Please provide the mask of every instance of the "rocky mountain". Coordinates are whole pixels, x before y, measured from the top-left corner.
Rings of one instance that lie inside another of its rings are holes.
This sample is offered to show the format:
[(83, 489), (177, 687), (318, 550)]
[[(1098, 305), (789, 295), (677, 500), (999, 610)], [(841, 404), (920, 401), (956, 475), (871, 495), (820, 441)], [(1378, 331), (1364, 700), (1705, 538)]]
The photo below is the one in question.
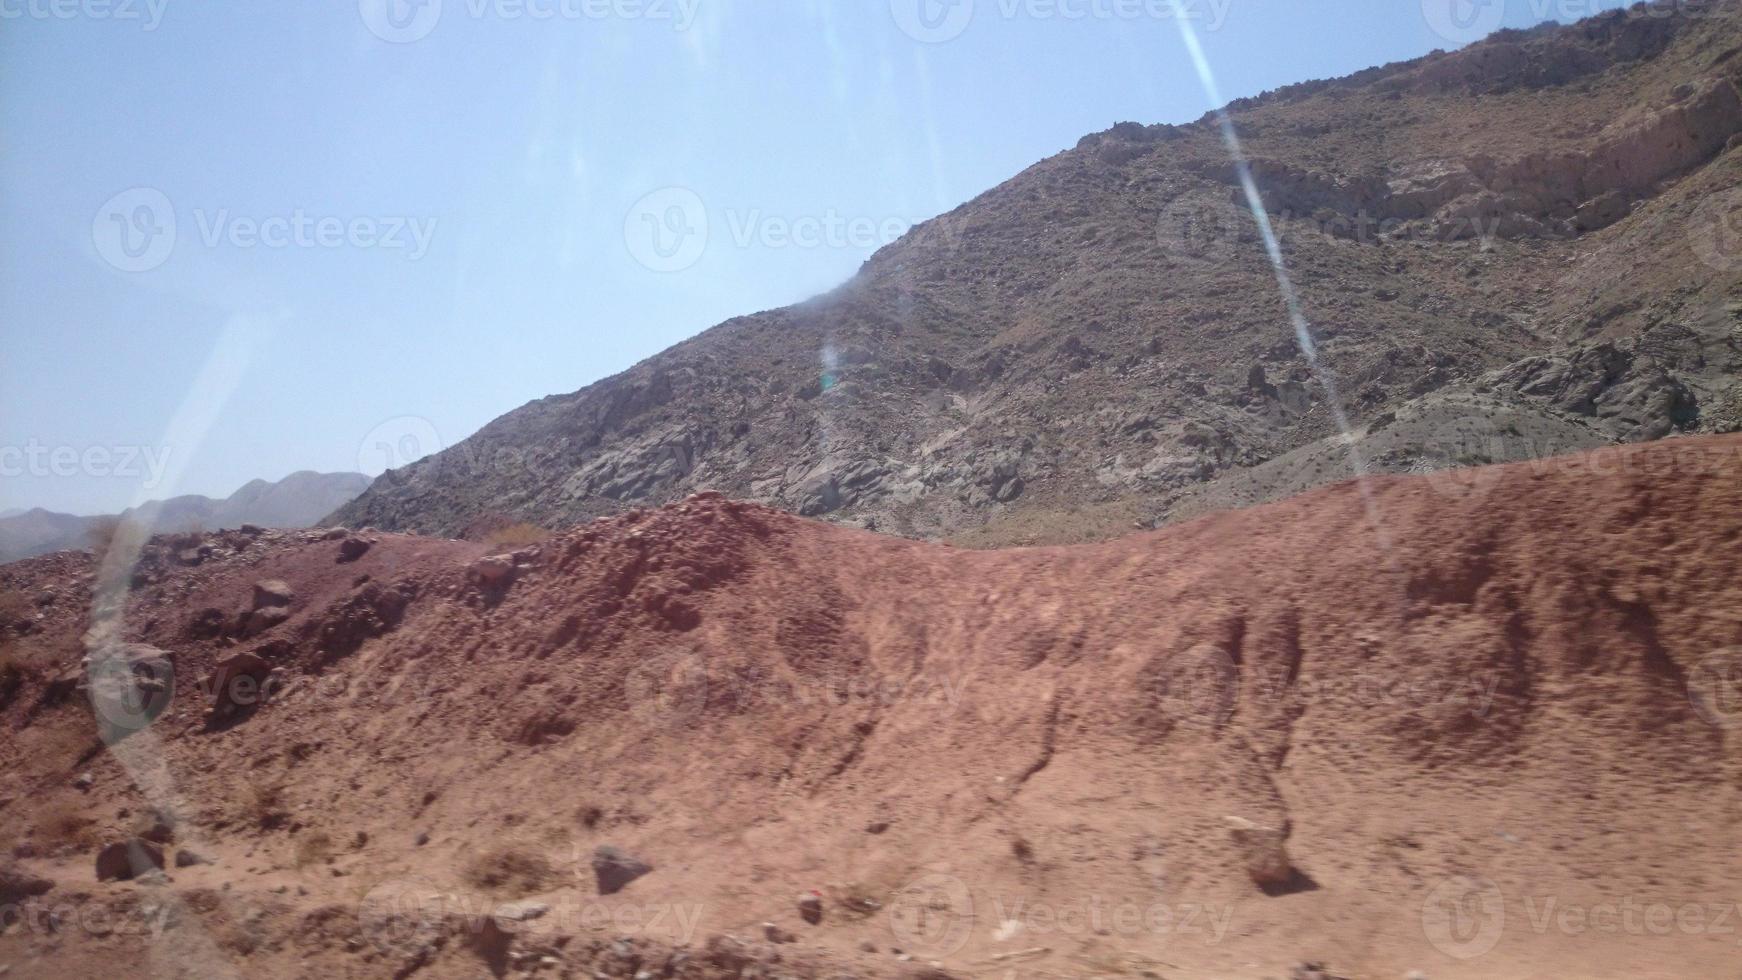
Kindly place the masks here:
[(454, 534), (485, 518), (560, 526), (713, 488), (803, 514), (900, 533), (988, 544), (1090, 539), (1223, 506), (1266, 500), (1351, 475), (1358, 459), (1375, 471), (1409, 473), (1742, 426), (1742, 108), (1742, 24), (1703, 6), (1675, 2), (1612, 12), (1572, 25), (1503, 32), (1471, 47), (1243, 99), (1228, 107), (1318, 345), (1318, 372), (1298, 342), (1216, 118), (1181, 126), (1122, 123), (1046, 160), (876, 253), (849, 283), (809, 302), (727, 321), (612, 378), (515, 409), (449, 450), (385, 475), (332, 517), (347, 524)]
[(325, 515), (355, 498), (369, 485), (369, 477), (359, 473), (321, 473), (300, 470), (276, 482), (254, 479), (222, 501), (196, 494), (151, 501), (113, 516), (78, 516), (53, 512), (39, 508), (0, 518), (0, 563), (55, 551), (90, 547), (93, 535), (117, 519), (146, 526), (156, 533), (202, 531), (250, 524), (275, 528), (300, 528), (315, 525)]

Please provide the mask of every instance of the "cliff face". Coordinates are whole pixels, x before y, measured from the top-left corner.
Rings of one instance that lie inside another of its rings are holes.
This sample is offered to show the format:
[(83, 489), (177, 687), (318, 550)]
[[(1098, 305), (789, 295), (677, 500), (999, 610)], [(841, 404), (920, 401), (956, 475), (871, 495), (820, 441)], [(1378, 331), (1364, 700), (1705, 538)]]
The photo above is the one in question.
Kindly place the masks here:
[[(1349, 474), (1347, 446), (1326, 449), (1335, 428), (1325, 392), (1300, 354), (1218, 128), (1208, 119), (1184, 127), (1121, 124), (1035, 166), (877, 253), (849, 284), (807, 303), (726, 322), (615, 377), (514, 410), (447, 451), (382, 477), (334, 521), (455, 534), (481, 518), (516, 518), (554, 527), (711, 488), (810, 515), (907, 534), (988, 543), (1078, 540), (1301, 489)], [(1741, 221), (1742, 27), (1683, 6), (1613, 13), (1565, 27), (1503, 33), (1469, 48), (1240, 101), (1230, 107), (1360, 449), (1377, 470), (1408, 471), (1539, 456), (1687, 431), (1729, 431), (1739, 424)]]

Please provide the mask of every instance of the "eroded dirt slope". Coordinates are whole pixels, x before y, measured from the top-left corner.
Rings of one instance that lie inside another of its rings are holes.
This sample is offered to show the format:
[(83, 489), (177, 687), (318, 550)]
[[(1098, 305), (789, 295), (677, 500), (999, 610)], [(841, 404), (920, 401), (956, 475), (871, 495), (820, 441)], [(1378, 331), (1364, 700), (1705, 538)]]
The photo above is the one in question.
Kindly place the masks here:
[[(1742, 440), (1701, 436), (1534, 463), (1350, 484), (1095, 546), (975, 552), (875, 535), (710, 496), (592, 523), (510, 556), (485, 557), (479, 545), (387, 534), (272, 532), (153, 542), (132, 570), (123, 619), (91, 631), (92, 558), (67, 552), (0, 567), (8, 618), (0, 735), (9, 908), (60, 909), (60, 926), (15, 914), (0, 943), (11, 976), (80, 976), (120, 959), (160, 976), (633, 976), (1050, 976), (1279, 977), (1306, 960), (1348, 977), (1723, 976), (1737, 964), (1739, 692), (1742, 650)], [(142, 832), (163, 841), (167, 878), (97, 881), (96, 849)], [(653, 869), (601, 895), (598, 847)], [(83, 654), (127, 658), (134, 681), (78, 669)], [(1637, 910), (1581, 929), (1558, 918), (1567, 908)], [(505, 927), (476, 919), (510, 900), (542, 904), (509, 907)], [(797, 903), (814, 890), (821, 922), (806, 922)], [(179, 867), (183, 850), (212, 862)]]

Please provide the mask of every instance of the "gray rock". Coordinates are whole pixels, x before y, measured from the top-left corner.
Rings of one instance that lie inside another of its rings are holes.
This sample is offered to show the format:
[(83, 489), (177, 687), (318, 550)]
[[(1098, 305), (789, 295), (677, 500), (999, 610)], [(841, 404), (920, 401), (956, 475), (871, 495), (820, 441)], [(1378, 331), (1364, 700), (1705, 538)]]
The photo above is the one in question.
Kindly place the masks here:
[(252, 608), (258, 610), (269, 607), (291, 606), (296, 595), (288, 584), (281, 580), (274, 579), (255, 582), (253, 587)]
[(108, 844), (98, 852), (95, 862), (96, 880), (103, 881), (130, 880), (151, 871), (161, 871), (164, 865), (164, 856), (161, 846), (140, 838), (132, 838), (128, 840)]
[(654, 870), (653, 866), (613, 846), (603, 845), (595, 850), (591, 863), (596, 879), (599, 895), (609, 895), (620, 891), (630, 883)]

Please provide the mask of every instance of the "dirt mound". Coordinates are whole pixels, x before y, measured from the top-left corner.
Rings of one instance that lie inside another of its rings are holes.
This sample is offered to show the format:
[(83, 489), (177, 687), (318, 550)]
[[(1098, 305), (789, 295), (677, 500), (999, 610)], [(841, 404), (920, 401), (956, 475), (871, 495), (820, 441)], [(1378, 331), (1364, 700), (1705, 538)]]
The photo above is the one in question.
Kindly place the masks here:
[[(136, 570), (120, 637), (174, 663), (173, 693), (107, 747), (80, 684), (91, 561), (60, 554), (0, 567), (6, 596), (32, 605), (7, 621), (0, 749), (9, 774), (0, 805), (12, 878), (53, 883), (15, 906), (0, 947), (15, 976), (69, 976), (121, 955), (168, 975), (472, 976), (485, 970), (691, 977), (761, 975), (1279, 976), (1306, 960), (1347, 976), (1716, 976), (1733, 964), (1742, 869), (1735, 854), (1742, 662), (1742, 439), (1679, 439), (1563, 459), (1335, 486), (1286, 501), (1093, 546), (976, 553), (846, 529), (711, 495), (598, 521), (502, 556), (470, 543), (384, 534), (356, 561), (339, 562), (342, 540), (317, 531), (154, 543)], [(101, 846), (130, 839), (144, 812), (163, 814), (166, 871), (100, 884), (89, 871)], [(232, 624), (259, 600), (290, 615), (247, 639)], [(597, 855), (637, 872), (600, 895)], [(243, 709), (207, 718), (220, 697)]]

